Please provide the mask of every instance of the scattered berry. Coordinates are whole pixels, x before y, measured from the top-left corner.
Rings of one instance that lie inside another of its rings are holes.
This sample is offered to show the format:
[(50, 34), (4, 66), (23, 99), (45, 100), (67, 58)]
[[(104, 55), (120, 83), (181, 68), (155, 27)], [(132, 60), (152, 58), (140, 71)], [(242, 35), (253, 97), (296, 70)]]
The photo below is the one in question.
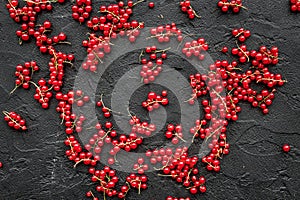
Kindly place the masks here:
[(285, 152), (289, 152), (290, 150), (291, 149), (289, 144), (285, 144), (282, 146), (282, 150)]

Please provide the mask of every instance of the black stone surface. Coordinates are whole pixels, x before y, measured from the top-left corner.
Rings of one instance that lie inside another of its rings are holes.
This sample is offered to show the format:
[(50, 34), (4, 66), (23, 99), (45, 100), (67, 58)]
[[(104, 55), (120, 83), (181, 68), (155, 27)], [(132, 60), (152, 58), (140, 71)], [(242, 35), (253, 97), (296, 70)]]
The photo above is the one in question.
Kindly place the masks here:
[[(238, 15), (228, 14), (222, 14), (216, 7), (216, 1), (192, 1), (193, 7), (201, 15), (201, 19), (189, 20), (185, 14), (180, 12), (178, 1), (168, 0), (155, 1), (154, 10), (149, 10), (146, 3), (142, 3), (134, 12), (132, 19), (144, 21), (148, 27), (174, 22), (181, 28), (189, 32), (205, 38), (210, 46), (210, 53), (214, 59), (224, 58), (216, 51), (224, 45), (230, 44), (230, 29), (237, 27), (244, 27), (251, 30), (252, 36), (248, 43), (253, 48), (263, 44), (269, 47), (274, 45), (279, 47), (281, 60), (279, 64), (272, 68), (273, 72), (281, 73), (288, 83), (278, 89), (274, 103), (270, 108), (270, 114), (264, 117), (259, 110), (251, 108), (248, 104), (242, 104), (243, 110), (239, 116), (239, 121), (229, 125), (228, 140), (231, 145), (230, 154), (222, 159), (221, 172), (217, 174), (209, 173), (202, 169), (203, 174), (207, 174), (207, 193), (194, 196), (190, 199), (300, 199), (299, 187), (300, 183), (300, 89), (300, 14), (290, 13), (288, 0), (243, 1), (248, 10), (242, 10)], [(18, 89), (14, 94), (8, 95), (14, 87), (14, 68), (17, 64), (34, 59), (42, 69), (35, 75), (34, 80), (48, 76), (47, 64), (49, 56), (42, 55), (33, 43), (19, 45), (15, 32), (20, 26), (9, 18), (5, 5), (6, 1), (1, 0), (0, 11), (0, 110), (13, 110), (21, 114), (27, 121), (29, 131), (24, 133), (10, 129), (3, 120), (0, 120), (0, 160), (5, 165), (0, 170), (0, 200), (24, 199), (84, 199), (85, 192), (94, 187), (84, 167), (73, 169), (72, 163), (64, 155), (66, 148), (63, 142), (66, 136), (55, 111), (55, 99), (51, 104), (50, 109), (44, 110), (33, 99), (33, 88), (28, 91)], [(53, 12), (43, 13), (38, 17), (39, 23), (48, 18), (54, 25), (52, 36), (62, 31), (66, 33), (73, 46), (61, 45), (59, 49), (67, 53), (74, 53), (76, 57), (75, 67), (79, 67), (85, 55), (84, 49), (81, 45), (81, 41), (86, 38), (87, 28), (81, 26), (71, 18), (71, 2), (61, 5), (55, 4)], [(149, 188), (140, 195), (132, 192), (128, 196), (127, 200), (142, 199), (155, 199), (160, 200), (169, 195), (181, 197), (190, 196), (184, 188), (169, 179), (156, 177), (154, 173), (149, 173)], [(66, 69), (64, 90), (71, 88), (76, 69)], [(284, 143), (289, 143), (292, 147), (291, 153), (283, 153), (280, 148)], [(94, 1), (96, 5), (112, 3), (116, 1), (99, 1)], [(160, 14), (164, 15), (163, 19), (159, 18)]]

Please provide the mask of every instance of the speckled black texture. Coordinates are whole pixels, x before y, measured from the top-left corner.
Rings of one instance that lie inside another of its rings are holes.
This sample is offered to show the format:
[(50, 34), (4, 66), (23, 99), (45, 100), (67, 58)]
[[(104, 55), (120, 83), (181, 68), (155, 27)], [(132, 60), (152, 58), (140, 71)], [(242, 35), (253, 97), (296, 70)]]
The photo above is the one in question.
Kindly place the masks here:
[[(145, 22), (148, 27), (169, 23), (175, 21), (179, 27), (191, 34), (204, 37), (210, 46), (210, 53), (214, 59), (226, 58), (216, 51), (224, 45), (233, 45), (230, 34), (230, 30), (235, 27), (244, 27), (251, 30), (252, 36), (248, 43), (249, 46), (258, 48), (259, 45), (278, 46), (282, 60), (271, 71), (281, 73), (288, 83), (278, 89), (274, 103), (270, 108), (270, 114), (264, 117), (259, 110), (253, 109), (247, 104), (242, 104), (243, 110), (239, 116), (239, 121), (228, 126), (228, 140), (231, 145), (230, 154), (222, 159), (221, 172), (217, 174), (209, 173), (202, 169), (203, 174), (207, 174), (207, 193), (191, 197), (191, 199), (300, 199), (299, 185), (300, 173), (300, 120), (300, 39), (300, 14), (290, 13), (288, 0), (244, 0), (244, 4), (249, 10), (242, 10), (238, 15), (228, 14), (222, 14), (216, 7), (216, 1), (192, 1), (193, 7), (201, 15), (201, 19), (189, 20), (186, 15), (180, 12), (178, 1), (170, 0), (156, 1), (155, 9), (149, 10), (145, 2), (135, 10), (132, 18)], [(14, 110), (21, 114), (27, 121), (29, 131), (22, 133), (11, 129), (0, 119), (0, 160), (5, 165), (0, 171), (0, 200), (23, 199), (84, 199), (85, 192), (94, 187), (91, 183), (84, 167), (73, 169), (72, 164), (64, 154), (66, 148), (63, 143), (66, 136), (55, 111), (55, 99), (51, 104), (50, 109), (44, 110), (33, 100), (33, 89), (26, 91), (19, 88), (14, 94), (8, 95), (14, 86), (14, 68), (17, 64), (32, 60), (36, 60), (41, 69), (34, 77), (34, 81), (41, 77), (47, 77), (48, 72), (47, 67), (49, 56), (42, 55), (33, 43), (18, 45), (18, 40), (15, 33), (19, 26), (9, 18), (5, 5), (6, 1), (1, 0), (0, 11), (0, 69), (0, 95), (1, 99), (0, 110)], [(72, 46), (62, 45), (58, 48), (67, 53), (75, 53), (76, 59), (75, 67), (78, 68), (85, 55), (81, 42), (86, 36), (87, 28), (81, 26), (70, 17), (71, 2), (61, 5), (55, 5), (53, 12), (44, 13), (37, 18), (39, 22), (49, 18), (54, 26), (53, 35), (63, 31), (68, 35), (68, 41), (72, 41)], [(150, 173), (149, 189), (140, 195), (131, 192), (127, 199), (152, 199), (161, 200), (168, 195), (179, 196), (189, 196), (188, 192), (170, 179), (157, 177), (154, 173)], [(65, 90), (71, 87), (76, 70), (71, 68), (66, 69)], [(290, 153), (282, 153), (281, 146), (285, 143), (291, 144), (292, 148)], [(116, 2), (115, 1), (99, 1), (95, 4)], [(163, 14), (163, 19), (159, 18), (159, 14)]]

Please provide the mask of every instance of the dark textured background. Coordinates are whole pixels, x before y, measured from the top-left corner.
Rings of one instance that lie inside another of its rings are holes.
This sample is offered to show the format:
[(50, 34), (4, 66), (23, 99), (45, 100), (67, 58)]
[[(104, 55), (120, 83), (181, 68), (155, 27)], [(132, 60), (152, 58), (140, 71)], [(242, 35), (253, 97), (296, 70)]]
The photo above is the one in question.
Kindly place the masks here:
[[(258, 48), (259, 45), (278, 46), (280, 51), (280, 57), (284, 59), (276, 66), (271, 68), (273, 72), (281, 73), (288, 83), (276, 91), (276, 99), (271, 107), (269, 115), (263, 116), (259, 110), (251, 108), (248, 104), (242, 105), (243, 109), (238, 122), (229, 125), (228, 140), (231, 145), (230, 154), (222, 159), (222, 170), (218, 174), (203, 172), (208, 179), (207, 184), (207, 194), (193, 196), (192, 199), (299, 199), (300, 173), (300, 120), (300, 60), (300, 14), (290, 13), (288, 0), (245, 0), (244, 4), (249, 10), (243, 10), (238, 15), (228, 14), (222, 14), (216, 7), (216, 1), (194, 1), (192, 5), (203, 18), (190, 21), (185, 14), (181, 13), (177, 1), (168, 0), (156, 1), (155, 9), (149, 10), (146, 3), (137, 6), (131, 19), (137, 19), (145, 22), (147, 26), (154, 26), (175, 21), (179, 27), (191, 33), (205, 38), (211, 47), (210, 52), (214, 59), (221, 58), (217, 50), (224, 45), (233, 45), (230, 34), (231, 29), (237, 27), (244, 27), (251, 30), (252, 36), (248, 42), (249, 46)], [(7, 126), (4, 121), (0, 119), (0, 161), (4, 162), (4, 166), (0, 171), (0, 199), (83, 199), (85, 192), (94, 187), (90, 184), (89, 176), (84, 168), (72, 169), (72, 163), (68, 161), (64, 153), (66, 149), (63, 142), (66, 136), (55, 111), (55, 101), (53, 99), (49, 110), (44, 110), (33, 100), (33, 88), (29, 92), (19, 89), (12, 95), (8, 95), (14, 86), (14, 68), (17, 64), (34, 59), (43, 69), (34, 76), (34, 81), (41, 77), (48, 77), (47, 64), (49, 56), (41, 55), (33, 43), (18, 46), (18, 40), (14, 32), (20, 27), (11, 20), (5, 7), (6, 1), (1, 0), (0, 11), (0, 98), (0, 110), (15, 110), (25, 118), (30, 131), (25, 133), (14, 131)], [(84, 49), (81, 45), (81, 41), (86, 37), (87, 29), (73, 20), (70, 13), (71, 3), (61, 5), (55, 5), (53, 12), (44, 13), (38, 17), (39, 22), (49, 18), (53, 24), (53, 35), (62, 31), (66, 33), (73, 46), (62, 45), (58, 48), (64, 52), (75, 52), (77, 69), (84, 58)], [(177, 196), (185, 196), (189, 195), (182, 187), (169, 179), (154, 178), (150, 173), (150, 187), (139, 196), (135, 193), (130, 193), (127, 199), (163, 199), (167, 194)], [(65, 89), (71, 87), (76, 69), (66, 69)], [(285, 143), (291, 144), (292, 149), (290, 153), (282, 153), (281, 146)], [(158, 18), (159, 13), (163, 15), (163, 19)], [(112, 0), (103, 3), (116, 2)], [(101, 4), (99, 0), (95, 3)]]

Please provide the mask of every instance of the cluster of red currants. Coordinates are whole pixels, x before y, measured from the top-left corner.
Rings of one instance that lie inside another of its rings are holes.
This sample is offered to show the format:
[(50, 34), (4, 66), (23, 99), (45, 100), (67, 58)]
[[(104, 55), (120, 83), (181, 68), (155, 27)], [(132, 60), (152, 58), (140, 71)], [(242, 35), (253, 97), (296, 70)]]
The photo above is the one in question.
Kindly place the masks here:
[(159, 108), (160, 104), (164, 106), (168, 104), (169, 102), (168, 98), (167, 97), (167, 91), (165, 90), (163, 91), (162, 91), (161, 95), (158, 95), (154, 92), (150, 92), (149, 91), (147, 100), (142, 102), (142, 107), (146, 108), (148, 111), (152, 111)]
[(165, 133), (165, 137), (168, 139), (172, 139), (172, 143), (175, 144), (175, 145), (179, 143), (179, 140), (182, 140), (184, 143), (185, 141), (183, 138), (183, 132), (182, 127), (181, 125), (177, 125), (175, 126), (172, 124), (168, 124), (167, 127), (167, 129)]
[[(10, 17), (14, 19), (15, 22), (21, 23), (21, 30), (16, 31), (16, 35), (20, 38), (20, 44), (24, 41), (29, 41), (32, 36), (35, 40), (35, 45), (39, 48), (41, 53), (49, 54), (53, 57), (50, 60), (49, 65), (50, 77), (48, 81), (41, 78), (37, 84), (31, 81), (31, 74), (39, 68), (34, 61), (30, 62), (26, 62), (23, 67), (18, 65), (16, 75), (18, 78), (16, 81), (16, 87), (22, 85), (26, 90), (29, 86), (29, 83), (31, 83), (36, 87), (36, 91), (34, 98), (41, 104), (43, 108), (49, 108), (49, 101), (52, 96), (52, 89), (55, 91), (60, 91), (63, 83), (62, 81), (64, 74), (64, 64), (69, 63), (74, 60), (74, 56), (65, 54), (61, 52), (56, 51), (54, 44), (65, 43), (66, 37), (65, 33), (61, 33), (57, 36), (53, 36), (52, 38), (47, 36), (51, 31), (52, 25), (49, 20), (44, 21), (42, 25), (36, 25), (37, 15), (43, 10), (52, 10), (52, 3), (56, 1), (26, 1), (26, 5), (21, 8), (17, 8), (19, 4), (17, 0), (9, 0), (6, 6), (10, 13)], [(62, 3), (65, 1), (63, 0), (59, 0), (56, 2)]]
[(232, 35), (237, 38), (238, 38), (238, 41), (241, 42), (245, 42), (247, 38), (248, 38), (252, 35), (251, 34), (250, 30), (247, 30), (243, 28), (238, 28), (240, 29), (233, 29), (232, 31)]
[(196, 165), (198, 162), (198, 157), (194, 156), (195, 157), (188, 157), (188, 153), (187, 152), (183, 152), (179, 157), (173, 159), (166, 165), (162, 167), (163, 176), (169, 176), (177, 182), (182, 184), (186, 189), (188, 189), (191, 194), (196, 194), (199, 192), (203, 193), (206, 192), (206, 186), (204, 185), (206, 181), (206, 179), (202, 176), (196, 177), (199, 173), (199, 171)]
[(143, 139), (142, 137), (138, 137), (136, 134), (132, 133), (127, 136), (128, 135), (122, 134), (120, 135), (118, 140), (113, 140), (112, 143), (115, 147), (120, 147), (118, 148), (123, 149), (127, 152), (137, 149), (139, 145), (141, 145), (143, 141)]
[(92, 0), (76, 0), (75, 3), (76, 4), (72, 6), (72, 15), (73, 19), (79, 21), (81, 23), (82, 23), (90, 17), (90, 13), (92, 12)]
[(15, 75), (17, 78), (15, 81), (15, 88), (10, 92), (13, 93), (18, 87), (22, 86), (22, 88), (27, 89), (29, 89), (30, 85), (30, 82), (32, 78), (32, 76), (34, 72), (39, 70), (39, 65), (38, 67), (35, 61), (30, 61), (32, 62), (25, 62), (24, 65), (17, 65), (16, 68)]
[(164, 26), (162, 25), (155, 28), (152, 28), (150, 31), (151, 37), (148, 39), (152, 38), (156, 38), (160, 44), (166, 42), (164, 43), (170, 42), (170, 38), (172, 37), (176, 37), (179, 42), (183, 40), (183, 38), (181, 30), (177, 28), (175, 23), (171, 23), (173, 24), (168, 24)]
[(106, 195), (109, 197), (117, 196), (118, 194), (117, 189), (116, 191), (116, 186), (119, 181), (119, 179), (116, 175), (116, 171), (111, 169), (107, 166), (106, 166), (101, 170), (97, 170), (93, 171), (93, 175), (91, 179), (93, 183), (94, 182), (98, 182), (97, 186), (96, 187), (96, 191), (100, 192), (101, 194), (102, 192), (105, 197)]
[[(179, 158), (186, 149), (187, 148), (177, 148), (175, 152), (172, 151), (175, 149), (168, 147), (163, 147), (159, 149), (149, 150), (145, 153), (145, 156), (150, 159), (149, 160), (152, 165), (156, 165), (167, 166), (173, 158), (174, 159)], [(154, 169), (159, 169), (157, 168), (156, 168)]]
[(14, 128), (16, 130), (20, 130), (24, 131), (27, 130), (26, 123), (25, 119), (24, 119), (18, 114), (14, 112), (3, 111), (4, 116), (4, 120), (7, 122), (8, 126)]
[(226, 142), (226, 135), (225, 133), (221, 133), (219, 137), (219, 141), (217, 142), (220, 144), (216, 144), (211, 150), (211, 152), (209, 155), (202, 158), (202, 162), (207, 164), (206, 168), (210, 171), (214, 170), (215, 172), (219, 172), (220, 170), (220, 163), (219, 159), (221, 155), (227, 155), (229, 152), (229, 143)]
[(47, 109), (49, 106), (49, 102), (52, 96), (51, 88), (50, 88), (45, 84), (47, 83), (46, 80), (42, 79), (41, 78), (38, 82), (38, 85), (33, 82), (31, 83), (36, 86), (34, 97), (35, 100), (41, 104), (42, 108)]
[(182, 53), (186, 55), (188, 58), (192, 56), (198, 57), (197, 58), (201, 61), (205, 59), (205, 54), (202, 53), (206, 51), (207, 51), (209, 47), (206, 43), (204, 38), (199, 38), (196, 40), (194, 40), (190, 42), (186, 42), (183, 48), (182, 49)]
[(149, 168), (148, 164), (146, 163), (145, 162), (144, 158), (138, 158), (137, 161), (133, 166), (133, 170), (137, 171), (138, 174), (144, 174)]
[[(143, 66), (140, 72), (140, 77), (141, 75), (144, 84), (148, 84), (155, 81), (155, 77), (159, 75), (160, 74), (162, 70), (163, 60), (167, 58), (167, 53), (165, 52), (169, 49), (162, 50), (158, 50), (156, 46), (152, 46), (150, 47), (146, 47), (146, 49), (140, 53), (140, 61)], [(145, 57), (144, 53), (146, 53), (147, 57)]]
[(291, 11), (296, 12), (300, 12), (300, 0), (290, 0), (290, 7)]
[(194, 75), (190, 75), (190, 85), (192, 89), (192, 93), (191, 97), (188, 101), (189, 104), (192, 105), (195, 103), (195, 99), (196, 99), (201, 96), (206, 95), (208, 91), (207, 88), (205, 81), (207, 80), (207, 76), (204, 74), (200, 74), (198, 73)]
[(136, 134), (136, 133), (147, 136), (151, 136), (152, 132), (154, 132), (156, 130), (156, 126), (153, 124), (149, 124), (147, 121), (143, 122), (136, 116), (131, 116), (129, 123), (132, 127), (131, 128), (131, 134)]
[(35, 23), (37, 19), (36, 18), (37, 13), (41, 13), (39, 12), (46, 10), (46, 11), (50, 11), (54, 8), (53, 7), (51, 3), (57, 2), (60, 3), (64, 3), (64, 0), (51, 1), (44, 1), (40, 0), (34, 1), (26, 1), (26, 5), (21, 8), (17, 8), (19, 4), (18, 0), (8, 0), (8, 4), (6, 4), (7, 9), (9, 10), (9, 14), (12, 19), (16, 22), (18, 23), (23, 21), (24, 22), (33, 22)]
[(242, 0), (220, 0), (218, 3), (218, 7), (221, 8), (222, 12), (226, 13), (231, 9), (233, 13), (239, 13), (241, 8), (246, 9), (242, 4)]
[(104, 55), (110, 53), (111, 49), (109, 41), (110, 39), (106, 37), (100, 36), (96, 36), (96, 34), (92, 33), (91, 35), (90, 33), (88, 40), (84, 40), (82, 43), (83, 46), (87, 48), (87, 52), (88, 54), (86, 59), (84, 63), (83, 61), (82, 68), (85, 70), (89, 70), (92, 72), (98, 71), (97, 70), (97, 65), (101, 63), (103, 63)]
[(100, 107), (104, 117), (106, 118), (110, 118), (111, 116), (111, 114), (112, 110), (104, 105), (104, 103), (102, 97), (104, 95), (101, 95), (100, 100), (96, 102), (97, 107)]
[(189, 0), (185, 0), (180, 2), (181, 11), (188, 14), (189, 19), (194, 19), (195, 17), (200, 18), (199, 14), (198, 16), (197, 14), (193, 8), (192, 9), (191, 2)]

